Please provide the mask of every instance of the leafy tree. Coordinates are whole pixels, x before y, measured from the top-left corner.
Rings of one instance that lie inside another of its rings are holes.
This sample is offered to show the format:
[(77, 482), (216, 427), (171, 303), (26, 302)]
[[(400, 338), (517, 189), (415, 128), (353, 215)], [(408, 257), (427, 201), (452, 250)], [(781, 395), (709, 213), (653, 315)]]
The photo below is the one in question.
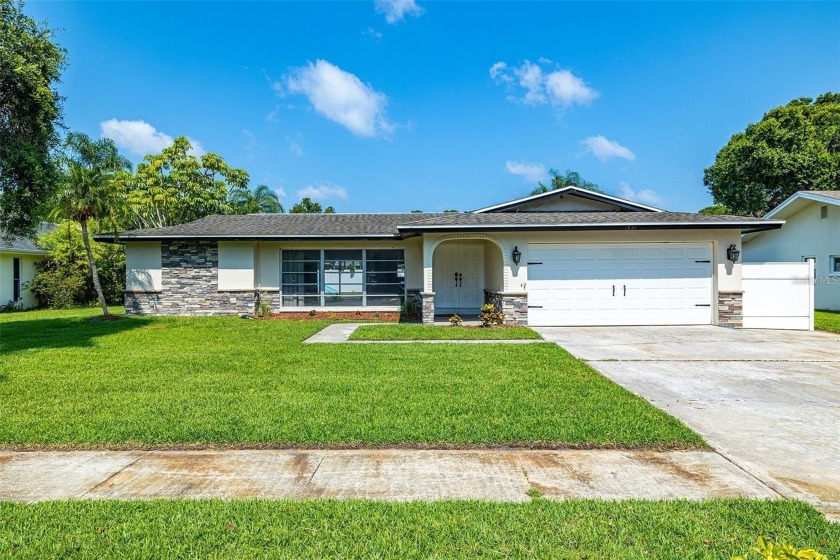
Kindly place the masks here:
[(192, 147), (186, 137), (179, 137), (159, 154), (145, 156), (143, 162), (138, 165), (135, 173), (121, 173), (119, 181), (126, 192), (129, 210), (129, 226), (137, 228), (151, 228), (182, 224), (213, 214), (227, 214), (233, 211), (229, 197), (230, 189), (245, 189), (249, 179), (247, 171), (230, 167), (219, 155), (212, 153), (197, 156), (190, 153)]
[(424, 213), (424, 211), (422, 210), (416, 209), (409, 212), (414, 213)]
[(840, 93), (826, 93), (815, 100), (804, 98), (794, 100), (786, 105), (772, 109), (757, 123), (748, 125), (745, 131), (735, 134), (717, 155), (714, 164), (705, 170), (704, 181), (716, 203), (724, 205), (735, 214), (761, 216), (799, 190), (835, 190), (840, 183)]
[(236, 188), (231, 191), (229, 202), (235, 214), (282, 213), (285, 211), (283, 207), (279, 202), (277, 194), (265, 185), (261, 185), (255, 189), (243, 188)]
[(456, 209), (446, 209), (442, 211), (445, 213), (456, 213), (460, 212)]
[(726, 206), (719, 204), (713, 204), (702, 209), (698, 211), (699, 214), (710, 215), (731, 215), (732, 213)]
[(568, 170), (562, 175), (556, 169), (550, 169), (549, 172), (551, 179), (550, 185), (545, 185), (540, 182), (537, 187), (529, 194), (534, 195), (540, 194), (568, 186), (572, 186), (597, 192), (603, 192), (596, 183), (583, 179), (579, 173), (572, 170)]
[[(60, 308), (86, 304), (96, 300), (98, 296), (93, 281), (91, 269), (88, 263), (80, 225), (73, 221), (68, 220), (58, 224), (52, 231), (42, 234), (37, 240), (37, 244), (48, 253), (37, 266), (38, 271), (31, 285), (31, 290), (38, 298), (40, 305), (47, 307)], [(122, 300), (122, 291), (125, 284), (125, 251), (121, 245), (91, 241), (91, 246), (105, 299), (108, 304), (119, 304)], [(89, 222), (89, 228), (93, 231), (99, 231), (99, 223)]]
[(44, 203), (48, 200), (57, 177), (56, 163), (52, 155), (61, 144), (57, 129), (61, 127), (63, 100), (56, 88), (66, 61), (66, 52), (53, 41), (53, 32), (43, 23), (39, 23), (23, 14), (23, 2), (19, 0), (0, 0), (0, 228), (8, 235), (31, 235), (47, 210)]
[(113, 141), (108, 139), (93, 140), (83, 133), (70, 133), (65, 142), (65, 153), (62, 159), (62, 171), (54, 197), (54, 205), (50, 217), (71, 220), (79, 223), (94, 287), (102, 308), (104, 316), (108, 315), (107, 303), (101, 287), (99, 276), (91, 245), (88, 225), (90, 221), (109, 222), (113, 225), (120, 216), (125, 204), (122, 195), (116, 187), (114, 177), (121, 171), (130, 170), (131, 164), (127, 159), (120, 155)]
[(335, 213), (335, 210), (331, 205), (324, 209), (322, 207), (318, 202), (312, 201), (309, 197), (305, 197), (298, 203), (297, 203), (291, 208), (290, 213), (318, 213), (331, 214)]

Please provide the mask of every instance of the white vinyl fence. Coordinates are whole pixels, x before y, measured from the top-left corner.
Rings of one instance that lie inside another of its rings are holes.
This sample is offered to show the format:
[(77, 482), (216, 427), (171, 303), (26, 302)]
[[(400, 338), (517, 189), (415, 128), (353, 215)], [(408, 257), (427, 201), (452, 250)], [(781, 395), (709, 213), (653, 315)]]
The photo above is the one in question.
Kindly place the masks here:
[(810, 260), (805, 262), (785, 263), (778, 262), (746, 263), (742, 264), (743, 286), (743, 328), (768, 329), (813, 330), (814, 320), (814, 263)]

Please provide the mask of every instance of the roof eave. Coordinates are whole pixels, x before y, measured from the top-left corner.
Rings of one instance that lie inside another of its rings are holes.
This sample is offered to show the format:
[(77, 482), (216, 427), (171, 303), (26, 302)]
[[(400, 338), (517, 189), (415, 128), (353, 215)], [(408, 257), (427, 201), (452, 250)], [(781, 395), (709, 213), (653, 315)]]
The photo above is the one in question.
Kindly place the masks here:
[(662, 210), (657, 208), (630, 201), (609, 195), (572, 186), (569, 186), (558, 189), (556, 189), (491, 206), (471, 211), (471, 213), (485, 213), (497, 210), (501, 210), (514, 207), (544, 198), (560, 195), (571, 192), (578, 196), (592, 200), (599, 200), (622, 207), (632, 211), (645, 211), (662, 212)]
[(625, 231), (644, 230), (707, 229), (729, 229), (748, 230), (752, 232), (781, 228), (785, 221), (769, 221), (760, 223), (752, 222), (718, 222), (688, 223), (682, 222), (660, 223), (640, 223), (634, 224), (620, 223), (586, 224), (494, 224), (410, 226), (399, 227), (401, 232), (410, 233), (436, 233), (458, 231), (563, 231), (588, 230), (621, 230)]
[(112, 235), (95, 235), (93, 239), (100, 242), (119, 243), (130, 241), (134, 242), (174, 240), (195, 241), (203, 240), (208, 241), (218, 240), (231, 241), (302, 241), (325, 240), (382, 240), (386, 239), (398, 240), (402, 237), (398, 234), (375, 234), (353, 235), (225, 235), (145, 235), (139, 236), (121, 235), (117, 238)]

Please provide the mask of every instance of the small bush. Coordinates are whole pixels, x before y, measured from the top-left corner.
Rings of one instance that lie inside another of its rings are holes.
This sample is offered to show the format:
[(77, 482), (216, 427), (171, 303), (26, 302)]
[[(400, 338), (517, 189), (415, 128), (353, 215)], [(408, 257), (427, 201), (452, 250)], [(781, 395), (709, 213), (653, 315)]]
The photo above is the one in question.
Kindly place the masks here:
[(455, 314), (449, 318), (449, 322), (451, 326), (458, 327), (462, 326), (463, 321), (461, 317), (457, 314)]
[[(751, 547), (749, 552), (742, 556), (733, 557), (733, 560), (749, 560), (752, 558), (763, 558), (767, 560), (828, 560), (828, 557), (811, 548), (807, 548), (798, 550), (788, 543), (779, 543), (767, 542), (763, 537), (759, 537), (757, 541), (757, 546)], [(750, 553), (756, 553), (757, 557)]]
[(400, 321), (409, 321), (419, 319), (420, 313), (415, 299), (411, 298), (407, 298), (401, 307), (400, 312)]
[(482, 323), (482, 327), (487, 328), (496, 325), (502, 325), (504, 322), (504, 314), (496, 308), (495, 304), (490, 303), (483, 305), (480, 309), (480, 318)]
[(268, 317), (271, 312), (271, 305), (269, 297), (267, 293), (261, 292), (257, 292), (256, 303), (256, 314), (261, 317)]

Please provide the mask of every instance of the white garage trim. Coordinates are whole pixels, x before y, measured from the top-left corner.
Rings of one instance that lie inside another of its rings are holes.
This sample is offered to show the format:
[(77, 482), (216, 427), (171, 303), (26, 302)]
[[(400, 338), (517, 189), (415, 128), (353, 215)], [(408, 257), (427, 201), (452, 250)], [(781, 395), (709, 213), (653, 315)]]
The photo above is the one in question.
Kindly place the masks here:
[(713, 323), (713, 252), (711, 243), (605, 243), (601, 244), (528, 244), (528, 323), (535, 326), (657, 325), (707, 325)]

